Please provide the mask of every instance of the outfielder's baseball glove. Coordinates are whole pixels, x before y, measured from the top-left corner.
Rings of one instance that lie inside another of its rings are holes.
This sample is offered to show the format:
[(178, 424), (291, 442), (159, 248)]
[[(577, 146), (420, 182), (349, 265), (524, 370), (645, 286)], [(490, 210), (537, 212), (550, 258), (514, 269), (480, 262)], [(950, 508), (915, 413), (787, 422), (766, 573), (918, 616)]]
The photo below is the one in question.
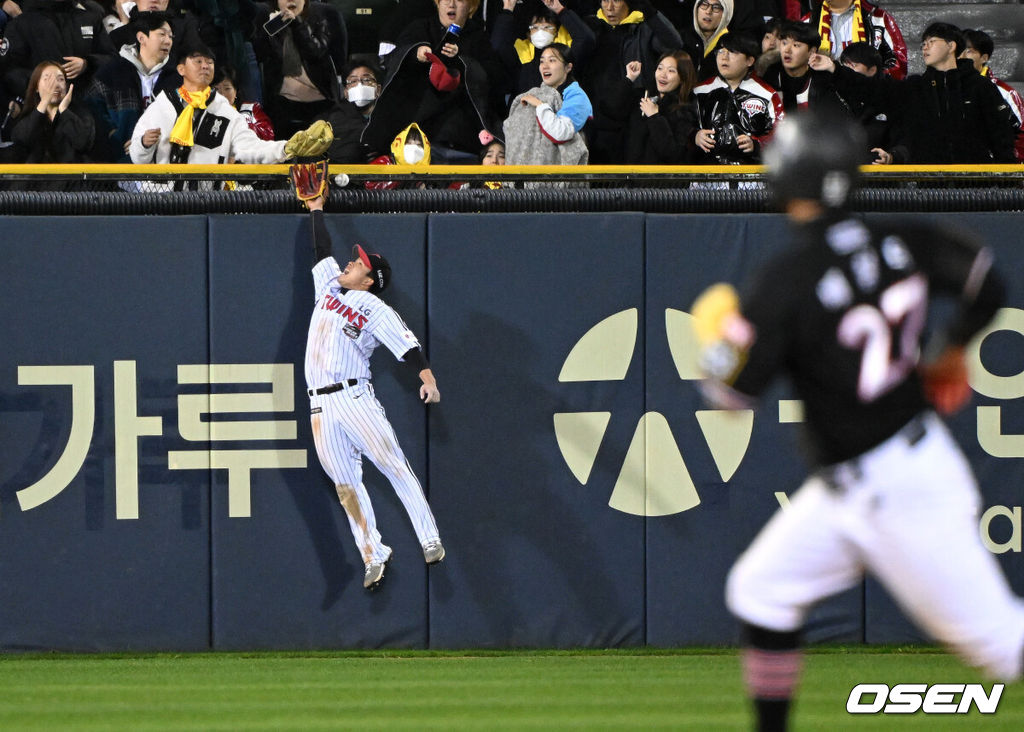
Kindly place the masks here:
[(306, 129), (295, 133), (287, 142), (285, 148), (285, 153), (288, 158), (315, 158), (323, 155), (334, 140), (333, 130), (330, 124), (323, 120), (317, 120)]
[(313, 163), (298, 163), (290, 166), (290, 176), (295, 189), (296, 197), (304, 203), (317, 197), (322, 196), (326, 199), (328, 195), (328, 162), (325, 160)]

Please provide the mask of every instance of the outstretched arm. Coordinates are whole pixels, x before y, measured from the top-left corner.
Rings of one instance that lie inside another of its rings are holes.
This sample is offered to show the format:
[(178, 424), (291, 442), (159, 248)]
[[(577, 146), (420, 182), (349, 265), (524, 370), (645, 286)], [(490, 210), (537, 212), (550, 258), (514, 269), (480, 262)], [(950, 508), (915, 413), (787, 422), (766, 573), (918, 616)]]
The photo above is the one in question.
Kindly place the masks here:
[(323, 195), (306, 202), (312, 218), (314, 253), (314, 265), (331, 255), (331, 240), (325, 224), (323, 210), (325, 201)]
[(440, 397), (435, 378), (424, 355), (419, 347), (415, 347), (406, 352), (403, 356), (403, 361), (409, 364), (418, 371), (418, 375), (422, 382), (419, 392), (419, 396), (424, 403), (436, 403), (440, 401)]

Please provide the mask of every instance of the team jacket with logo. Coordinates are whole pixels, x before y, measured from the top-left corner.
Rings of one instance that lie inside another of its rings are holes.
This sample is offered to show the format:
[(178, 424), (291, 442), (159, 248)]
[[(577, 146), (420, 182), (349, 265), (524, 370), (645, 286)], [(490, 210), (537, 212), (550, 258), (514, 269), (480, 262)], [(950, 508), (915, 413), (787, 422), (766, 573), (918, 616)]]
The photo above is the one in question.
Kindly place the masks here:
[[(892, 15), (866, 1), (862, 0), (861, 6), (865, 40), (877, 49), (882, 58), (885, 73), (895, 79), (902, 79), (906, 76), (908, 59), (906, 43)], [(809, 23), (815, 28), (819, 27), (821, 18), (822, 4), (818, 2), (816, 8), (801, 18), (802, 22)], [(828, 38), (822, 38), (830, 42), (832, 49), (832, 56), (837, 59), (841, 52), (851, 41), (836, 42), (829, 31)]]
[[(711, 129), (715, 131), (716, 146), (709, 157), (720, 163), (735, 164), (755, 164), (760, 158), (760, 147), (771, 137), (775, 123), (784, 117), (782, 101), (778, 93), (756, 76), (750, 75), (733, 91), (721, 77), (716, 77), (694, 88), (694, 96), (697, 106), (700, 129)], [(736, 144), (736, 137), (746, 134), (753, 138), (755, 145), (752, 153), (743, 153)]]
[(370, 359), (376, 347), (383, 345), (401, 362), (409, 351), (421, 348), (418, 340), (395, 310), (373, 293), (343, 288), (337, 280), (342, 271), (335, 257), (327, 255), (331, 245), (321, 212), (313, 217), (316, 262), (312, 270), (315, 307), (310, 321), (305, 358), (305, 377), (308, 388), (320, 388), (351, 379), (371, 379)]
[(1016, 121), (1018, 129), (1015, 141), (1015, 157), (1020, 162), (1024, 162), (1024, 97), (1012, 86), (992, 75), (988, 67), (984, 67), (982, 74), (991, 80), (1008, 106)]
[(753, 339), (746, 362), (731, 382), (735, 395), (759, 396), (776, 375), (787, 373), (804, 404), (806, 425), (815, 463), (831, 464), (855, 457), (888, 439), (918, 414), (928, 409), (917, 372), (929, 303), (937, 294), (950, 298), (959, 305), (944, 329), (950, 343), (963, 345), (992, 318), (1003, 301), (1003, 283), (991, 268), (991, 252), (947, 227), (881, 221), (868, 223), (852, 217), (834, 216), (796, 227), (794, 246), (763, 268), (741, 294), (743, 316), (753, 325)]

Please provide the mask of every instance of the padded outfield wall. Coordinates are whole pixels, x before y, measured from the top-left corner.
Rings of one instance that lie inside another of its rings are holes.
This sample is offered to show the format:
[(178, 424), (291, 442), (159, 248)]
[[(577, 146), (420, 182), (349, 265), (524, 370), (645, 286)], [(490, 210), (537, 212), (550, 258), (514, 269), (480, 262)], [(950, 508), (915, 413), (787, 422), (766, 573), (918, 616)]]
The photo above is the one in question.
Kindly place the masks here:
[[(416, 400), (417, 377), (381, 350), (373, 363), (376, 389), (435, 510), (449, 554), (443, 565), (427, 570), (401, 505), (382, 477), (367, 462), (366, 477), (384, 536), (396, 554), (383, 589), (371, 595), (361, 587), (362, 567), (341, 508), (313, 450), (301, 365), (312, 296), (310, 223), (300, 215), (40, 218), (0, 217), (0, 305), (0, 647), (9, 649), (140, 650), (405, 647), (544, 647), (730, 644), (737, 633), (721, 599), (724, 575), (737, 554), (801, 481), (799, 406), (780, 385), (753, 414), (709, 411), (698, 397), (688, 305), (712, 281), (741, 279), (783, 244), (784, 221), (775, 215), (656, 215), (624, 214), (328, 215), (339, 258), (354, 240), (387, 254), (397, 275), (388, 298), (426, 345), (444, 399), (427, 410)], [(978, 472), (983, 492), (982, 536), (1023, 594), (1021, 507), (1024, 502), (1024, 290), (1018, 216), (1010, 214), (932, 215), (933, 220), (974, 227), (990, 241), (1011, 281), (1009, 301), (995, 329), (972, 348), (974, 403), (951, 422)], [(816, 608), (810, 623), (811, 640), (890, 642), (918, 639), (886, 595), (871, 581)]]

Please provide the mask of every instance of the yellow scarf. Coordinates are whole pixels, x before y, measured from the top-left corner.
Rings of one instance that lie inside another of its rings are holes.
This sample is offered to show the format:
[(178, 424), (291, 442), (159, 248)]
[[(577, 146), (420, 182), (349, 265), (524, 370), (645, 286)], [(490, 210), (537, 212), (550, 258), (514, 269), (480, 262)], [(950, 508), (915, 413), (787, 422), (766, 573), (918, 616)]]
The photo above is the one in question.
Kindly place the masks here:
[[(821, 40), (820, 52), (826, 55), (830, 55), (832, 46), (831, 23), (831, 10), (828, 0), (824, 0), (821, 7), (818, 29)], [(852, 42), (861, 42), (869, 40), (866, 35), (864, 24), (861, 0), (854, 0), (853, 7), (854, 7), (853, 22)]]
[(212, 88), (207, 87), (203, 90), (196, 92), (189, 92), (182, 86), (177, 90), (179, 95), (187, 105), (179, 115), (172, 128), (170, 136), (170, 142), (176, 144), (189, 147), (194, 146), (193, 131), (193, 120), (195, 108), (206, 109), (206, 104)]
[(988, 65), (984, 65), (980, 71), (980, 75), (984, 77), (990, 77), (990, 69)]
[[(518, 39), (513, 43), (521, 64), (527, 64), (531, 62), (537, 53), (544, 49), (537, 49), (529, 39), (530, 38)], [(560, 26), (553, 43), (561, 43), (569, 47), (572, 45), (572, 38), (570, 33), (564, 26)]]
[[(619, 25), (634, 24), (644, 22), (645, 18), (643, 13), (640, 11), (632, 11), (628, 16), (621, 21)], [(609, 23), (602, 9), (599, 9), (597, 13), (597, 17), (604, 22)]]

